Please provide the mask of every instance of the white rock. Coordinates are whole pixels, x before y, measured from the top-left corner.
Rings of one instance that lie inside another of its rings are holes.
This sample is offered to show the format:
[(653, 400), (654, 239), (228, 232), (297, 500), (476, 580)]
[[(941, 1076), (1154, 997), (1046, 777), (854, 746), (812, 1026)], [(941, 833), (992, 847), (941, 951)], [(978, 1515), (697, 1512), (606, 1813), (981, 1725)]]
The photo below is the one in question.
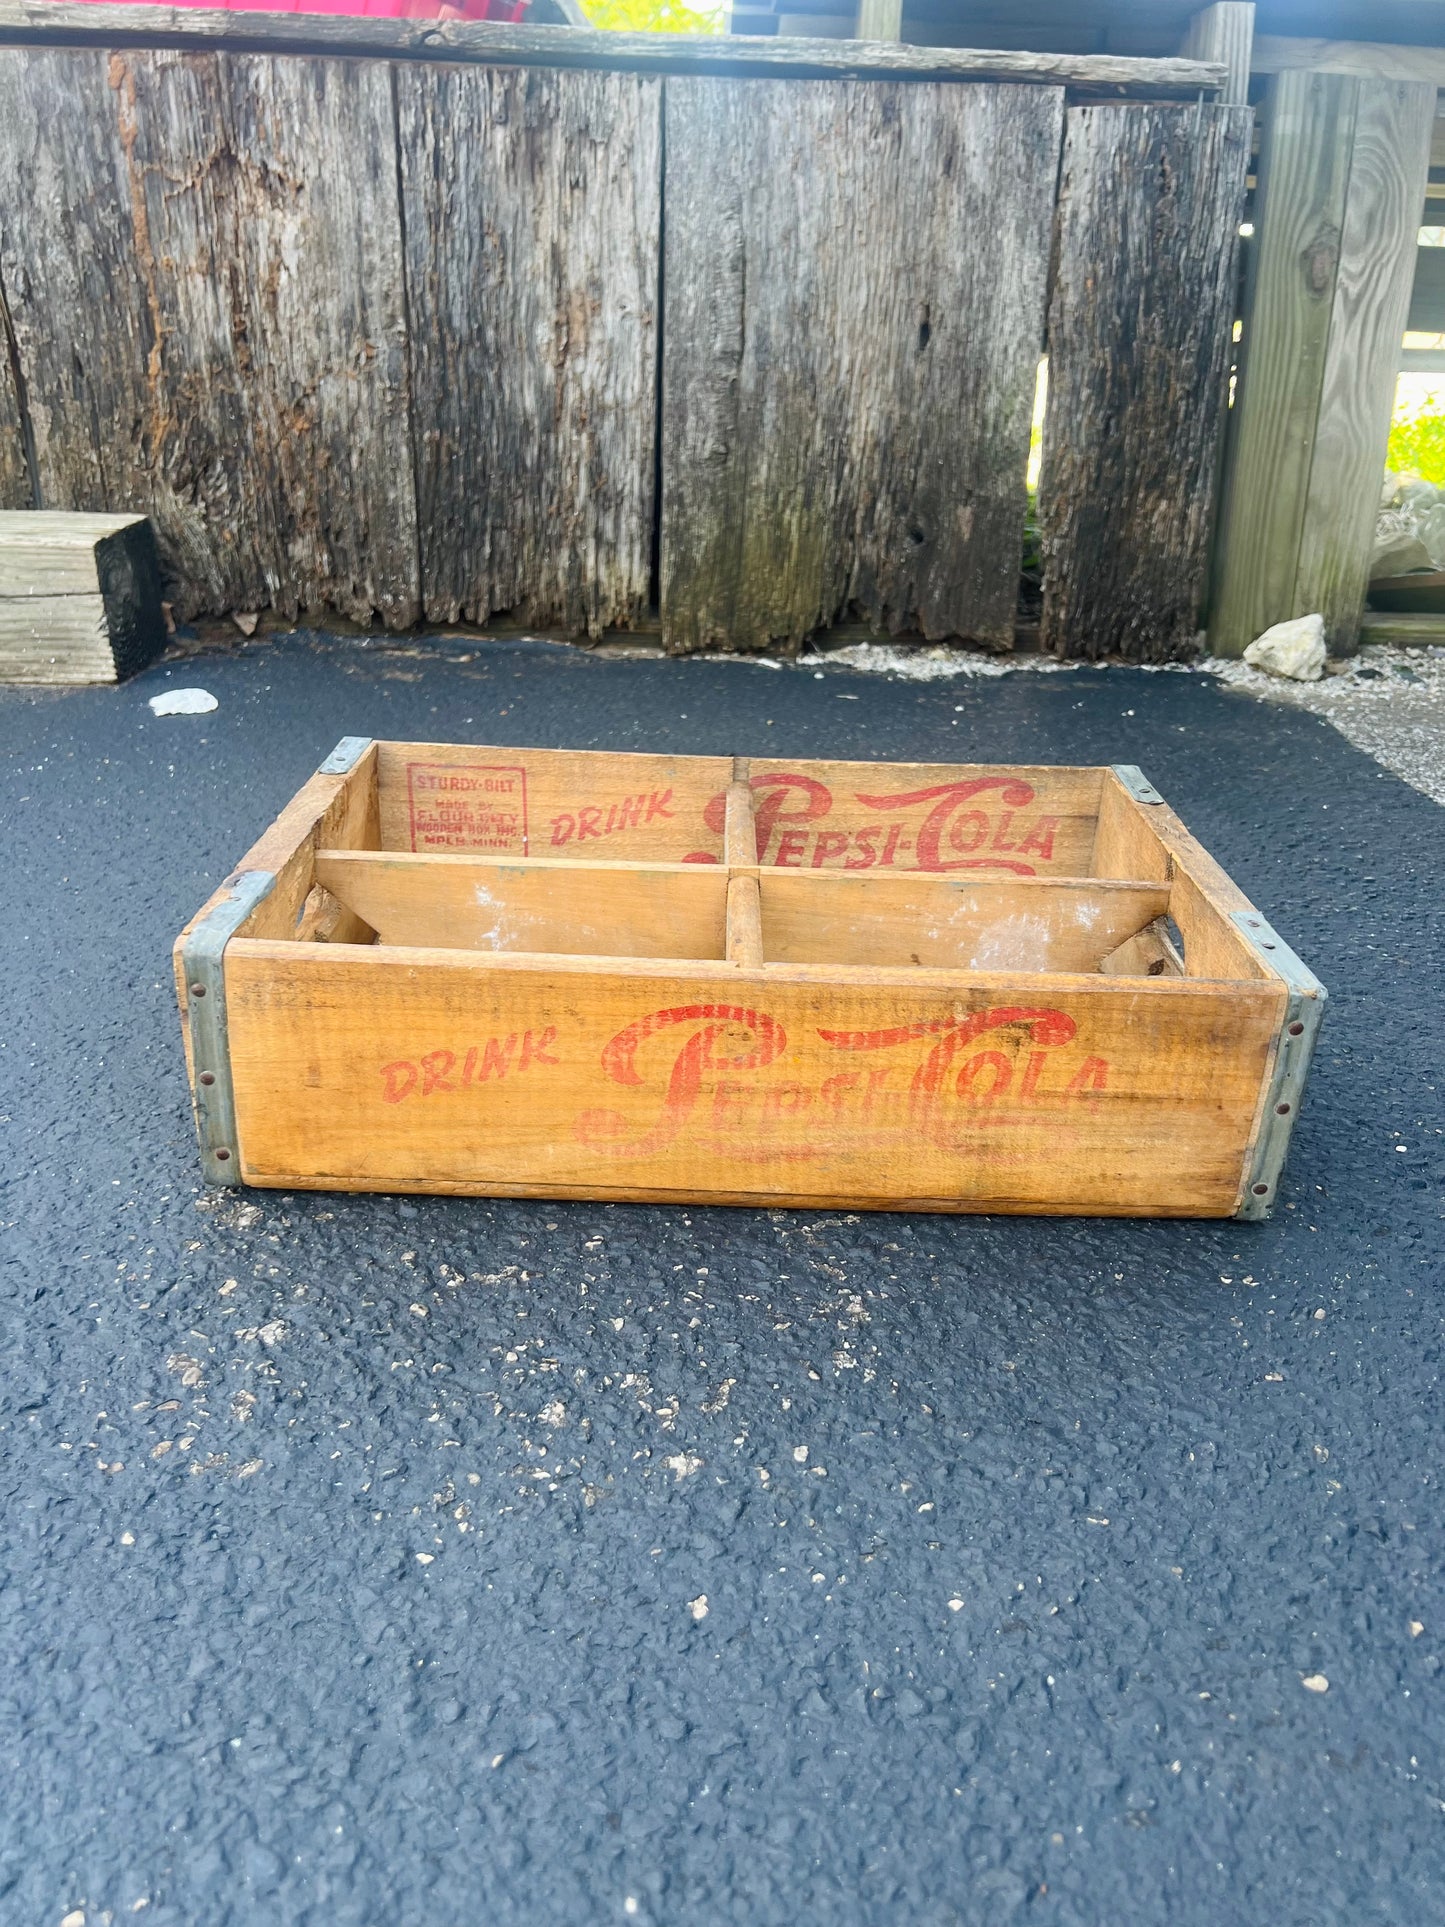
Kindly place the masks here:
[(199, 688), (178, 688), (149, 699), (149, 707), (156, 716), (191, 715), (207, 713), (218, 709), (218, 701), (210, 692)]
[(1244, 652), (1244, 661), (1252, 667), (1276, 676), (1302, 681), (1317, 681), (1323, 676), (1326, 657), (1323, 617), (1318, 612), (1274, 625), (1248, 646)]

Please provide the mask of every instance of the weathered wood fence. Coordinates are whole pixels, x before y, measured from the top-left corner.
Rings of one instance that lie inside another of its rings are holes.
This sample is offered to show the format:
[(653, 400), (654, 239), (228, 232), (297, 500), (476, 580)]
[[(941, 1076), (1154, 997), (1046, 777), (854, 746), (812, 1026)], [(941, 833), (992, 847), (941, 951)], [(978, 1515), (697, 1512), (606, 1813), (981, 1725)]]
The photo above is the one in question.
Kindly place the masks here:
[(500, 615), (579, 634), (639, 623), (656, 598), (668, 647), (787, 648), (842, 618), (1008, 648), (1015, 624), (1031, 413), (1039, 353), (1051, 355), (1043, 486), (1043, 638), (1059, 654), (1165, 659), (1193, 652), (1204, 591), (1252, 116), (1208, 101), (1223, 71), (1196, 63), (1099, 61), (894, 48), (830, 74), (839, 53), (715, 57), (556, 31), (271, 17), (212, 16), (123, 7), (15, 7), (0, 12), (0, 506), (140, 510), (153, 517), (179, 614), (270, 608), (405, 625)]

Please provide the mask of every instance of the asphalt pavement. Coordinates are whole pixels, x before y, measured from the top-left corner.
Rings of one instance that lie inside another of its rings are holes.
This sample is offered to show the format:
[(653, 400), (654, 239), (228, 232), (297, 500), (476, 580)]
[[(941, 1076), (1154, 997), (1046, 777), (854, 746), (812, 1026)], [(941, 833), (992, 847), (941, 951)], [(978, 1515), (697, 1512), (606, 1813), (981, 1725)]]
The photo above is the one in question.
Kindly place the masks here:
[[(374, 644), (301, 635), (164, 663), (124, 688), (0, 695), (0, 1923), (68, 1927), (452, 1927), (452, 1923), (1171, 1923), (1171, 1927), (1421, 1927), (1445, 1917), (1441, 1360), (1445, 813), (1315, 717), (1193, 675), (1112, 670), (914, 683), (833, 669), (602, 658), (539, 643)], [(204, 1191), (199, 1180), (167, 954), (175, 932), (342, 734), (540, 745), (907, 759), (1138, 763), (1330, 988), (1332, 1002), (1278, 1212), (1270, 1224), (1000, 1219)], [(213, 714), (155, 718), (146, 698), (184, 683), (216, 694)]]

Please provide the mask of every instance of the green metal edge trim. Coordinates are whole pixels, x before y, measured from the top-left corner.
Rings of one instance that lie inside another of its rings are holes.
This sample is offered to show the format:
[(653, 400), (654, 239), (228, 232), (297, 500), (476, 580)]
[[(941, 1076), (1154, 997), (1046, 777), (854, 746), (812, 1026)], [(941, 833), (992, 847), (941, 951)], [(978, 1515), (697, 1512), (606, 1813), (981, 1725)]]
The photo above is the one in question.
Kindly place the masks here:
[(358, 736), (347, 736), (342, 738), (335, 748), (319, 766), (317, 774), (347, 774), (352, 770), (375, 739)]
[(1328, 997), (1326, 989), (1257, 910), (1236, 910), (1231, 917), (1268, 969), (1284, 981), (1289, 997), (1277, 1043), (1269, 1089), (1236, 1218), (1261, 1222), (1271, 1215), (1294, 1126), (1304, 1095), (1312, 1056)]
[(1111, 770), (1138, 803), (1160, 805), (1166, 801), (1161, 793), (1156, 789), (1138, 766), (1130, 765), (1113, 765)]
[(240, 1184), (237, 1132), (230, 1061), (223, 964), (226, 945), (252, 911), (274, 889), (274, 873), (249, 870), (226, 880), (231, 895), (200, 920), (188, 937), (183, 954), (192, 1056), (194, 1108), (204, 1174), (209, 1183), (222, 1186)]

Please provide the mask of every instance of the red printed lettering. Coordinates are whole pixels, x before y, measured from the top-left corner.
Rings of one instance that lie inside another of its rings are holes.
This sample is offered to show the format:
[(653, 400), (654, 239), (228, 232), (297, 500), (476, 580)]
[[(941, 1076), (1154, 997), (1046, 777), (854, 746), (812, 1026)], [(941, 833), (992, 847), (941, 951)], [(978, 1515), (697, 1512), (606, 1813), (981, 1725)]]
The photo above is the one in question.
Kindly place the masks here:
[(551, 842), (553, 846), (561, 846), (569, 840), (575, 828), (575, 817), (570, 813), (562, 813), (551, 819)]
[(849, 847), (850, 838), (847, 832), (825, 831), (818, 833), (812, 857), (812, 868), (823, 868), (831, 859), (845, 851)]
[(455, 1065), (455, 1056), (451, 1051), (439, 1050), (425, 1054), (420, 1060), (422, 1075), (422, 1095), (426, 1096), (439, 1089), (450, 1090), (452, 1086), (446, 1081)]
[(383, 1102), (397, 1104), (415, 1093), (424, 1099), (439, 1093), (454, 1094), (495, 1079), (502, 1080), (513, 1069), (520, 1073), (537, 1065), (557, 1065), (561, 1060), (551, 1053), (559, 1035), (555, 1026), (547, 1026), (539, 1032), (525, 1031), (518, 1059), (518, 1034), (488, 1038), (483, 1044), (468, 1046), (461, 1061), (460, 1083), (453, 1082), (458, 1060), (456, 1052), (441, 1048), (424, 1054), (416, 1061), (399, 1059), (381, 1067)]
[[(1009, 1059), (997, 1050), (985, 1050), (968, 1059), (958, 1073), (956, 1088), (959, 1097), (994, 1099), (1007, 1093), (1012, 1080), (1013, 1068)], [(988, 1081), (980, 1086), (980, 1079), (986, 1072)]]
[(949, 837), (949, 844), (955, 849), (970, 852), (979, 848), (987, 837), (990, 819), (980, 809), (962, 813), (953, 823)]
[(381, 1073), (383, 1081), (383, 1098), (385, 1102), (394, 1104), (403, 1100), (415, 1087), (418, 1075), (417, 1066), (409, 1060), (398, 1060), (382, 1067)]
[(555, 1065), (561, 1060), (550, 1054), (551, 1047), (556, 1044), (558, 1033), (556, 1027), (549, 1025), (544, 1028), (536, 1038), (530, 1028), (524, 1034), (521, 1056), (518, 1067), (519, 1072), (527, 1070), (534, 1062)]
[[(857, 800), (869, 809), (898, 810), (933, 803), (917, 833), (918, 868), (929, 872), (965, 868), (1005, 868), (1021, 874), (1034, 874), (1030, 866), (999, 858), (945, 860), (942, 854), (943, 839), (951, 827), (956, 837), (959, 827), (952, 821), (965, 802), (987, 790), (997, 790), (999, 801), (1015, 809), (1025, 806), (1035, 798), (1032, 786), (1015, 778), (1000, 776), (973, 779), (886, 796), (859, 795)], [(987, 833), (988, 824), (985, 816), (979, 843)], [(978, 844), (955, 843), (955, 847), (974, 848)]]
[(849, 857), (844, 867), (850, 871), (871, 868), (877, 860), (876, 839), (883, 834), (883, 826), (867, 826), (857, 831), (854, 836), (854, 846), (858, 853), (856, 857)]
[(836, 1112), (840, 1110), (845, 1095), (857, 1087), (859, 1080), (857, 1073), (844, 1073), (834, 1075), (825, 1080), (820, 1089), (820, 1095), (824, 1103)]
[(639, 1137), (630, 1136), (631, 1126), (618, 1112), (592, 1109), (578, 1117), (575, 1128), (579, 1140), (592, 1148), (624, 1156), (646, 1156), (672, 1141), (695, 1109), (705, 1073), (722, 1070), (757, 1071), (776, 1060), (786, 1046), (786, 1034), (774, 1020), (760, 1012), (733, 1005), (699, 1004), (663, 1009), (624, 1028), (604, 1047), (601, 1056), (602, 1071), (614, 1082), (628, 1087), (643, 1084), (635, 1061), (640, 1050), (657, 1033), (677, 1026), (700, 1025), (685, 1041), (673, 1061), (660, 1112), (652, 1128)]
[(655, 791), (650, 794), (647, 801), (645, 821), (650, 823), (657, 816), (669, 819), (675, 815), (674, 810), (667, 807), (672, 798), (673, 791), (669, 788), (660, 792)]
[(1095, 1056), (1089, 1056), (1065, 1088), (1072, 1093), (1091, 1093), (1101, 1091), (1107, 1088), (1108, 1063), (1105, 1059)]
[(812, 1094), (808, 1087), (794, 1083), (771, 1087), (765, 1092), (763, 1102), (763, 1115), (765, 1120), (771, 1122), (785, 1116), (792, 1116), (809, 1107), (812, 1101)]
[(1045, 861), (1052, 859), (1055, 837), (1061, 819), (1056, 816), (1042, 816), (1018, 847), (1021, 853), (1036, 853)]
[(806, 846), (807, 838), (806, 833), (800, 830), (789, 830), (780, 835), (774, 867), (800, 867)]
[(488, 1038), (484, 1049), (478, 1082), (484, 1082), (494, 1074), (500, 1079), (505, 1077), (518, 1041), (516, 1033), (511, 1033), (504, 1041), (499, 1038)]
[(577, 835), (579, 842), (589, 837), (598, 838), (604, 833), (599, 826), (601, 822), (601, 808), (597, 806), (582, 806), (577, 813), (578, 822)]

